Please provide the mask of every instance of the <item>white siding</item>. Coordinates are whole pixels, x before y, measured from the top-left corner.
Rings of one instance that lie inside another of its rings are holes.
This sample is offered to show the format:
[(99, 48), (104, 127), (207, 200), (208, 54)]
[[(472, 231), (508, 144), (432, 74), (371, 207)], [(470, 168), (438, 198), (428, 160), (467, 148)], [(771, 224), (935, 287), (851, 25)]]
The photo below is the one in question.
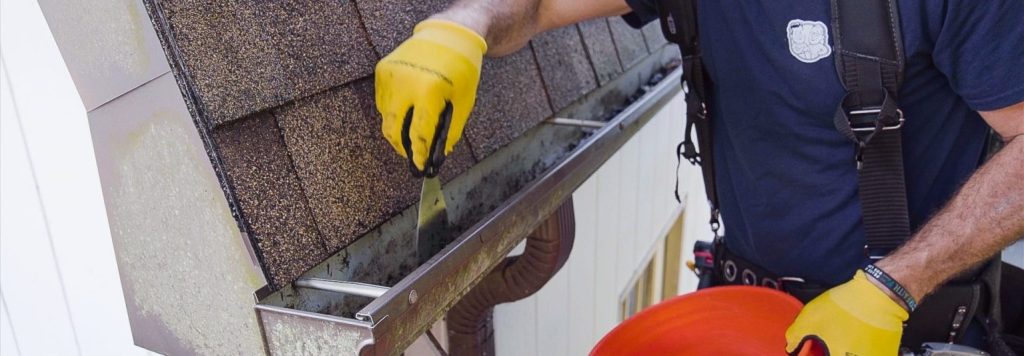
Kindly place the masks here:
[(1003, 260), (1007, 262), (1011, 263), (1021, 268), (1024, 268), (1024, 241), (1018, 241), (1017, 243), (1004, 251), (1003, 256)]
[(149, 353), (133, 345), (109, 235), (85, 111), (36, 2), (28, 0), (3, 0), (0, 4), (0, 34), (2, 69), (0, 115), (1, 190), (0, 197), (0, 333), (0, 355), (143, 355)]
[[(616, 286), (617, 252), (618, 243), (617, 234), (620, 217), (616, 209), (610, 208), (616, 206), (618, 199), (619, 174), (595, 174), (590, 180), (597, 181), (597, 191), (594, 199), (597, 203), (597, 222), (590, 222), (577, 220), (577, 225), (584, 224), (595, 224), (597, 231), (593, 237), (597, 243), (596, 255), (591, 259), (595, 274), (595, 304), (594, 308), (595, 322), (594, 328), (597, 335), (602, 335), (611, 329), (618, 319), (617, 307), (609, 307), (617, 305), (619, 292)], [(618, 167), (622, 160), (621, 155), (615, 155), (606, 163), (604, 167)], [(571, 266), (576, 264), (577, 255), (573, 252), (567, 264)], [(586, 239), (590, 237), (577, 234), (576, 239)], [(502, 336), (496, 331), (498, 337)]]
[(496, 349), (503, 355), (537, 355), (537, 350), (537, 294), (513, 303), (500, 304), (494, 308), (495, 327), (500, 327), (502, 331), (495, 331), (500, 334), (496, 339)]
[(564, 269), (568, 270), (568, 278), (569, 300), (573, 302), (568, 304), (569, 326), (568, 350), (570, 355), (583, 355), (589, 353), (589, 345), (594, 344), (595, 326), (595, 299), (594, 292), (596, 284), (596, 277), (595, 260), (597, 249), (597, 228), (596, 224), (598, 211), (597, 182), (593, 178), (583, 184), (576, 192), (574, 196), (574, 213), (577, 221), (576, 230), (576, 237), (572, 253), (572, 263), (567, 263)]
[[(616, 241), (615, 276), (614, 290), (616, 297), (623, 291), (638, 266), (635, 253), (636, 241), (645, 239), (636, 235), (636, 204), (638, 200), (635, 194), (638, 176), (636, 172), (638, 165), (637, 155), (641, 141), (634, 139), (626, 143), (616, 155), (621, 156), (616, 167), (602, 167), (612, 169), (604, 172), (599, 171), (598, 174), (609, 174), (618, 176), (618, 187), (611, 187), (617, 194), (606, 204), (602, 204), (598, 209), (608, 209), (618, 216), (618, 224), (610, 232)], [(597, 194), (610, 194), (610, 192), (602, 191)]]
[[(565, 267), (535, 295), (518, 302), (497, 306), (495, 312), (496, 352), (501, 355), (586, 355), (595, 343), (618, 323), (620, 297), (654, 251), (655, 245), (667, 227), (671, 225), (679, 205), (674, 198), (675, 147), (682, 135), (683, 99), (678, 95), (574, 193), (575, 212), (577, 229), (573, 251)], [(683, 190), (702, 193), (698, 180), (688, 179), (698, 171), (686, 166), (681, 172)], [(689, 233), (683, 247), (688, 252), (694, 236), (710, 236), (706, 224)], [(706, 221), (707, 208), (698, 208), (686, 213), (697, 216), (692, 219)], [(694, 285), (692, 272), (683, 271), (680, 278), (690, 285)], [(523, 328), (532, 329), (537, 332), (524, 332)]]
[(15, 307), (8, 311), (10, 321), (18, 326), (16, 331), (25, 338), (46, 335), (68, 342), (48, 343), (38, 339), (20, 346), (26, 354), (71, 354), (79, 353), (70, 316), (67, 312), (66, 295), (54, 254), (43, 208), (41, 203), (21, 127), (10, 93), (7, 71), (0, 71), (0, 77), (3, 83), (3, 119), (0, 127), (4, 176), (0, 183), (4, 195), (0, 202), (0, 211), (3, 215), (3, 222), (0, 226), (0, 294), (4, 303)]
[(7, 313), (6, 302), (0, 304), (0, 355), (19, 355), (21, 354), (17, 339), (14, 335), (11, 320)]
[(565, 303), (569, 300), (569, 281), (568, 276), (569, 272), (568, 268), (563, 268), (550, 280), (548, 285), (536, 293), (536, 326), (532, 328), (535, 332), (537, 342), (538, 352), (554, 355), (563, 355), (568, 354), (569, 346), (567, 342), (569, 335), (570, 320), (567, 316), (568, 307), (572, 303)]

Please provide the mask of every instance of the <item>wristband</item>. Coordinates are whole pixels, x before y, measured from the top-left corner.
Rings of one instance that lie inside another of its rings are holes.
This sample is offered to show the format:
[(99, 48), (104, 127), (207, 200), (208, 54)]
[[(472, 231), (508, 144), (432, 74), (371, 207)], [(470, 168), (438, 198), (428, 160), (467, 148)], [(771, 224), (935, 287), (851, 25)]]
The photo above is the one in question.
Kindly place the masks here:
[(890, 291), (900, 298), (906, 305), (910, 312), (913, 312), (917, 307), (917, 302), (914, 298), (902, 285), (881, 269), (876, 266), (869, 264), (863, 269), (866, 274), (882, 284)]

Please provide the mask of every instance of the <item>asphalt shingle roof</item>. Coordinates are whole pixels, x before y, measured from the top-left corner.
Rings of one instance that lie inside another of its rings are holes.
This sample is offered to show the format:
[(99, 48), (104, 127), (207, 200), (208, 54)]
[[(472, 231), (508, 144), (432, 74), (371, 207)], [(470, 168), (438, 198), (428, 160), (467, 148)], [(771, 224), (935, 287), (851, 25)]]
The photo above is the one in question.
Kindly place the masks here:
[[(372, 70), (376, 61), (407, 37), (416, 23), (445, 7), (449, 0), (294, 0), (272, 1), (244, 0), (159, 0), (149, 6), (167, 25), (158, 27), (166, 49), (176, 66), (176, 77), (188, 90), (202, 130), (208, 131), (210, 149), (219, 157), (218, 168), (223, 171), (240, 224), (253, 242), (272, 288), (279, 288), (416, 202), (419, 184), (412, 178), (403, 159), (395, 154), (380, 134), (380, 119), (374, 108)], [(513, 55), (485, 61), (476, 107), (460, 143), (445, 165), (441, 178), (450, 180), (588, 92), (618, 76), (624, 68), (647, 56), (649, 39), (617, 19), (600, 19), (546, 33)]]
[(322, 260), (329, 255), (314, 218), (301, 182), (291, 162), (290, 155), (275, 117), (269, 114), (259, 114), (216, 127), (212, 135), (213, 142), (217, 148), (239, 212), (246, 225), (254, 246), (261, 254), (264, 269), (268, 277), (280, 283), (300, 274), (309, 268), (309, 262)]
[(578, 24), (589, 58), (595, 70), (599, 85), (603, 85), (618, 76), (623, 72), (622, 64), (619, 60), (615, 43), (612, 38), (611, 31), (607, 19), (601, 19), (591, 20)]
[(574, 101), (597, 87), (597, 80), (594, 68), (591, 64), (580, 34), (579, 30), (575, 25), (549, 31), (536, 37), (532, 42), (532, 49), (535, 54), (551, 103), (555, 111), (565, 108)]
[(552, 114), (551, 109), (536, 60), (531, 50), (528, 46), (515, 53), (504, 57), (486, 60), (483, 66), (476, 105), (465, 130), (465, 137), (477, 159), (482, 160)]
[(625, 69), (630, 68), (648, 55), (648, 49), (642, 33), (631, 27), (621, 18), (609, 18), (608, 20), (613, 38), (622, 64)]

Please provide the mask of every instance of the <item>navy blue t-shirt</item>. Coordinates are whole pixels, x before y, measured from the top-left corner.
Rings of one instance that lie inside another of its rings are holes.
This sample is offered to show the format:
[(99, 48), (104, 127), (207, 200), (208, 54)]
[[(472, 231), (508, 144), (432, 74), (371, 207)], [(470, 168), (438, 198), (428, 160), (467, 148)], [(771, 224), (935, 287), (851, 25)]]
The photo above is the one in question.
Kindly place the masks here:
[[(700, 38), (705, 61), (714, 86), (713, 111), (717, 183), (728, 247), (734, 252), (780, 275), (804, 277), (807, 281), (833, 285), (848, 280), (856, 269), (867, 263), (852, 143), (837, 131), (831, 119), (843, 92), (833, 63), (829, 0), (698, 0)], [(900, 93), (900, 105), (907, 119), (903, 129), (904, 157), (911, 225), (916, 230), (949, 199), (977, 168), (982, 158), (989, 128), (976, 112), (1003, 108), (1024, 101), (1024, 0), (900, 0), (899, 7), (906, 58), (905, 80)], [(627, 0), (634, 12), (623, 17), (635, 28), (658, 18), (653, 0)]]

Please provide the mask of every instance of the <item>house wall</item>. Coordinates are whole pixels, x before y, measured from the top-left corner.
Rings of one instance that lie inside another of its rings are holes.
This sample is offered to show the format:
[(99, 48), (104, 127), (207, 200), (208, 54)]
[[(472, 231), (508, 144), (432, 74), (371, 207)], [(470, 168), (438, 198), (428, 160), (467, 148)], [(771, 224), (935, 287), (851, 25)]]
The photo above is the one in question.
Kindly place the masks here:
[(107, 222), (85, 108), (36, 2), (28, 0), (0, 1), (0, 63), (0, 155), (0, 302), (0, 355), (147, 355), (151, 353), (133, 344)]
[[(676, 203), (673, 193), (676, 166), (675, 146), (682, 138), (685, 105), (680, 93), (659, 110), (648, 124), (573, 194), (577, 229), (573, 250), (566, 265), (535, 295), (513, 303), (499, 305), (495, 309), (494, 320), (497, 355), (585, 355), (597, 341), (620, 322), (620, 298), (646, 265), (661, 243), (662, 239), (681, 211), (685, 211), (684, 222), (683, 260), (692, 259), (690, 249), (697, 238), (710, 239), (711, 234), (706, 222), (708, 211), (698, 169), (686, 164), (678, 171), (682, 193), (687, 194), (683, 204)], [(689, 270), (680, 273), (680, 292), (693, 290), (697, 283)], [(511, 254), (519, 254), (521, 246)]]
[[(133, 342), (174, 354), (259, 354), (263, 349), (253, 310), (252, 291), (263, 284), (241, 238), (185, 107), (140, 4), (132, 0), (69, 2), (14, 0), (0, 2), (2, 49), (2, 200), (0, 232), (0, 335), (3, 355), (149, 355)], [(112, 248), (120, 243), (124, 254), (119, 267)], [(202, 244), (204, 252), (192, 255), (187, 246)], [(152, 323), (138, 327), (133, 335), (128, 322)], [(188, 265), (190, 273), (170, 269), (177, 265)], [(159, 334), (170, 329), (175, 335)]]

